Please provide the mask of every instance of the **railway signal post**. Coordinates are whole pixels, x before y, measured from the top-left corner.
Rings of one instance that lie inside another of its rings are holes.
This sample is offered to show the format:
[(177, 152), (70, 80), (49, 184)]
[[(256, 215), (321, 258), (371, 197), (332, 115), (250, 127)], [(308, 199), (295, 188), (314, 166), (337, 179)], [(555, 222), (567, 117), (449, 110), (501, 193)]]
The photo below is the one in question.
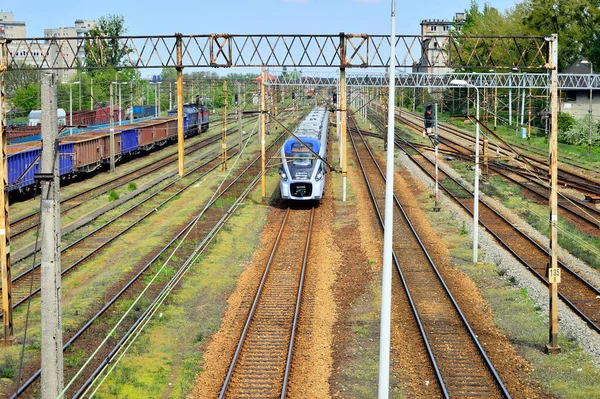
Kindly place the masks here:
[(424, 123), (426, 132), (431, 141), (434, 146), (435, 158), (435, 203), (433, 208), (434, 212), (439, 212), (440, 209), (439, 204), (439, 195), (438, 172), (438, 160), (439, 156), (438, 151), (438, 127), (437, 108), (437, 104), (426, 103), (425, 108)]

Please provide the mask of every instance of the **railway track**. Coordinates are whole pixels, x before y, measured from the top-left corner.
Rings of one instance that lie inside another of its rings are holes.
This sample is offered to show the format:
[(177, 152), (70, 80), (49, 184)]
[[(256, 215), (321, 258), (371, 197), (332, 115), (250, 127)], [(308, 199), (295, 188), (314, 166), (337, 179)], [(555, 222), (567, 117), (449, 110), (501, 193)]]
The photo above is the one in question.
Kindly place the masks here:
[[(178, 161), (178, 155), (176, 151), (148, 164), (143, 166), (129, 173), (112, 179), (99, 186), (88, 189), (64, 199), (60, 203), (61, 215), (65, 215), (68, 212), (80, 206), (90, 200), (107, 193), (112, 190), (176, 164)], [(34, 212), (10, 222), (10, 226), (12, 245), (15, 247), (14, 241), (20, 238), (38, 226), (38, 213)], [(221, 132), (201, 139), (187, 146), (184, 151), (186, 156), (193, 154), (199, 150), (216, 143), (221, 140)], [(235, 129), (231, 129), (228, 134), (232, 134), (237, 131), (237, 126)]]
[[(421, 338), (427, 347), (431, 367), (437, 377), (438, 390), (443, 397), (481, 397), (510, 398), (509, 394), (457, 304), (401, 204), (394, 194), (394, 257), (397, 273), (410, 299), (411, 306), (421, 332)], [(385, 198), (385, 176), (363, 137), (355, 128), (349, 136), (383, 228), (383, 213)], [(397, 256), (400, 253), (411, 260), (399, 264)]]
[[(97, 256), (102, 250), (136, 226), (163, 208), (167, 203), (210, 173), (221, 165), (221, 155), (217, 154), (200, 165), (186, 172), (183, 178), (169, 183), (147, 197), (135, 203), (127, 209), (107, 222), (75, 241), (61, 249), (61, 264), (62, 268), (61, 275), (63, 277)], [(26, 270), (12, 280), (12, 289), (13, 309), (18, 308), (40, 292), (41, 263), (36, 263), (33, 267)], [(238, 151), (230, 153), (230, 157), (236, 155)]]
[(288, 210), (285, 211), (279, 231), (266, 266), (220, 393), (219, 398), (237, 398), (244, 397), (261, 398), (286, 397), (286, 393), (293, 353), (295, 333), (300, 310), (303, 284), (308, 258), (312, 228), (316, 208)]
[[(549, 257), (549, 253), (546, 246), (534, 240), (490, 206), (480, 199), (480, 209), (479, 222), (489, 233), (543, 284), (548, 285), (546, 274), (546, 269)], [(562, 270), (561, 281), (558, 288), (560, 298), (591, 328), (600, 333), (600, 290), (571, 268), (559, 260), (559, 265)], [(445, 191), (452, 200), (472, 215), (473, 209), (473, 193), (445, 172), (443, 168), (439, 168), (440, 189)], [(395, 145), (405, 152), (418, 167), (433, 180), (434, 176), (434, 162), (425, 157), (423, 153), (403, 139), (395, 140)]]
[[(75, 398), (85, 396), (102, 384), (102, 376), (122, 350), (126, 350), (131, 339), (135, 339), (138, 328), (148, 321), (165, 298), (165, 292), (171, 292), (179, 282), (185, 272), (212, 240), (260, 180), (260, 156), (256, 156), (235, 176), (227, 179), (202, 211), (186, 225), (160, 250), (146, 256), (152, 259), (145, 265), (136, 265), (129, 274), (130, 278), (113, 282), (116, 294), (104, 303), (97, 303), (97, 312), (83, 325), (69, 336), (64, 336), (67, 340), (62, 351), (77, 351), (81, 353), (80, 364), (72, 365), (65, 369), (65, 381), (71, 380), (65, 396)], [(32, 393), (31, 389), (37, 389), (41, 370), (37, 369), (24, 383), (14, 390), (13, 398)], [(156, 268), (160, 268), (168, 257), (174, 276), (163, 283), (161, 278), (151, 286), (147, 283), (156, 273)], [(126, 309), (130, 309), (131, 301), (139, 294), (145, 295), (137, 309), (126, 318), (122, 316)], [(282, 141), (280, 135), (267, 148), (267, 157), (273, 157)], [(118, 329), (114, 329), (112, 323), (119, 318), (123, 323)], [(234, 199), (232, 206), (222, 206), (223, 202), (227, 203), (227, 198)], [(99, 342), (98, 336), (108, 335), (104, 343)], [(83, 361), (90, 356), (84, 366)], [(187, 236), (193, 240), (188, 243)]]
[[(489, 143), (490, 152), (497, 152), (506, 159), (517, 159), (529, 165), (530, 173), (535, 173), (540, 180), (549, 181), (547, 161), (531, 155), (517, 152), (512, 146), (504, 142), (505, 148), (494, 143)], [(596, 179), (576, 173), (567, 170), (559, 165), (559, 170), (558, 174), (559, 184), (565, 187), (573, 188), (582, 192), (600, 196), (600, 182)], [(465, 147), (456, 139), (465, 141), (474, 146), (475, 142), (474, 137), (468, 133), (456, 128), (442, 124), (438, 124), (438, 131), (441, 141), (450, 146), (454, 145)], [(397, 120), (405, 124), (419, 132), (423, 131), (423, 119), (418, 115), (403, 111), (400, 117), (396, 117)], [(517, 164), (517, 167), (523, 168), (521, 165)], [(587, 170), (582, 173), (588, 173)]]
[[(560, 192), (558, 199), (558, 206), (568, 214), (570, 219), (580, 230), (593, 237), (600, 238), (600, 210), (586, 202)], [(548, 203), (549, 199), (547, 183), (538, 177), (540, 176), (525, 170), (494, 161), (490, 161), (487, 168), (510, 182), (519, 186), (528, 192), (535, 199), (540, 203)], [(472, 163), (472, 152), (470, 149), (455, 143), (441, 139), (439, 147), (440, 153), (461, 159)], [(413, 146), (428, 152), (432, 151), (432, 147), (406, 140)], [(381, 126), (383, 122), (374, 118), (371, 120)], [(381, 138), (383, 136), (374, 134), (373, 135)]]

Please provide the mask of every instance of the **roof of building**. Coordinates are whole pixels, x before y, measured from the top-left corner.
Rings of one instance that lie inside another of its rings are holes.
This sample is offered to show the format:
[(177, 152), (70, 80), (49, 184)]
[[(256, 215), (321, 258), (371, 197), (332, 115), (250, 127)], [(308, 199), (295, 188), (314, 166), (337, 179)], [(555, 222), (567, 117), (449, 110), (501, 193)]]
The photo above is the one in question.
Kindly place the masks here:
[(569, 74), (588, 74), (592, 72), (592, 67), (594, 66), (585, 59), (581, 59), (566, 68), (563, 72)]

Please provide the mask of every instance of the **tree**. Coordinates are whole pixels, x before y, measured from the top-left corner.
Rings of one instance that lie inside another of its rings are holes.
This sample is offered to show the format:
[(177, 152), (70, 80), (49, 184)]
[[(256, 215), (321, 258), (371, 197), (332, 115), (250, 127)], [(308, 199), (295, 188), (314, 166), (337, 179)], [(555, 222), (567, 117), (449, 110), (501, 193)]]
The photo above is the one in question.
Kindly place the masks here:
[(176, 69), (171, 67), (172, 68), (164, 68), (162, 69), (160, 77), (161, 77), (161, 81), (164, 82), (175, 81), (177, 77), (177, 73)]
[(118, 37), (124, 35), (127, 31), (123, 16), (110, 15), (107, 17), (100, 17), (97, 22), (96, 26), (90, 30), (84, 44), (84, 48), (86, 55), (86, 65), (89, 67), (117, 67), (122, 65), (122, 59), (132, 50), (119, 41)]
[(600, 12), (598, 0), (525, 0), (522, 9), (523, 15), (522, 22), (530, 34), (539, 35), (546, 35), (554, 33), (559, 34), (559, 71), (585, 56), (593, 58), (597, 56), (599, 42), (597, 37), (600, 26)]
[(41, 109), (39, 90), (39, 85), (35, 84), (31, 84), (19, 88), (15, 90), (14, 94), (11, 98), (12, 103), (14, 108), (27, 112), (34, 109)]

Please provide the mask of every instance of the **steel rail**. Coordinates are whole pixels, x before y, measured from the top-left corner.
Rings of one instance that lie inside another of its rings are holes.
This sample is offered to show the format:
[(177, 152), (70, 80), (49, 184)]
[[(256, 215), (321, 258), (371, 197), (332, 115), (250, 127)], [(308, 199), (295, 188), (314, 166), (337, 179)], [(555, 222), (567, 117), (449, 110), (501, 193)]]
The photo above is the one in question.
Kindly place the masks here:
[(301, 273), (297, 294), (297, 299), (291, 331), (291, 335), (288, 346), (288, 350), (283, 381), (282, 390), (280, 398), (285, 399), (287, 390), (292, 361), (292, 357), (295, 339), (302, 300), (302, 294), (310, 247), (314, 216), (315, 212), (314, 206), (311, 210), (310, 219), (308, 228)]
[[(68, 342), (63, 345), (63, 352), (71, 347), (94, 323), (98, 319), (107, 312), (128, 289), (143, 276), (146, 271), (159, 260), (159, 257), (164, 253), (194, 225), (204, 213), (201, 213), (194, 218), (161, 250), (110, 300), (78, 331), (74, 335)], [(247, 174), (250, 169), (260, 161), (260, 156), (254, 158), (246, 168), (242, 170), (236, 178), (216, 196), (208, 204), (207, 209), (216, 203), (216, 201), (230, 189)], [(39, 369), (24, 383), (18, 388), (16, 392), (10, 399), (16, 398), (26, 391), (41, 375), (41, 369)], [(281, 141), (281, 135), (271, 143), (267, 148), (270, 150)], [(256, 184), (257, 178), (252, 181)]]
[[(399, 209), (403, 217), (410, 229), (413, 236), (418, 243), (429, 264), (432, 268), (457, 313), (468, 332), (470, 338), (477, 348), (480, 355), (488, 369), (496, 386), (499, 390), (506, 398), (511, 398), (509, 394), (492, 364), (463, 313), (460, 309), (433, 260), (429, 254), (403, 207), (394, 193), (394, 201), (397, 209)], [(385, 181), (385, 175), (375, 158), (371, 150), (362, 136), (361, 137), (362, 141), (381, 177)], [(444, 392), (450, 395), (453, 395), (447, 392), (446, 384), (443, 381), (443, 376), (441, 376)], [(353, 137), (352, 140), (358, 158), (360, 158)], [(366, 180), (368, 180), (362, 162), (360, 162)], [(424, 335), (425, 340), (429, 341), (428, 335)], [(434, 354), (432, 354), (433, 360), (437, 365)], [(411, 295), (407, 285), (407, 295)], [(360, 131), (357, 128), (359, 136)]]
[[(530, 265), (509, 245), (492, 229), (480, 220), (479, 223), (508, 251), (523, 265), (535, 275), (543, 284), (548, 285), (547, 279), (538, 272), (535, 268)], [(514, 230), (525, 240), (533, 245), (545, 256), (549, 256), (548, 251), (534, 240), (515, 226), (502, 215), (494, 209), (488, 206), (485, 202), (480, 200), (482, 205)], [(596, 323), (581, 310), (559, 290), (558, 295), (588, 326), (597, 332), (600, 332), (600, 325)], [(594, 286), (565, 264), (559, 260), (558, 263), (562, 269), (566, 271), (566, 274), (572, 277), (584, 286), (595, 295), (600, 297), (600, 290)], [(418, 167), (433, 180), (433, 175), (410, 154), (402, 146), (400, 142), (394, 143), (400, 148), (404, 150), (407, 155)], [(442, 183), (440, 186), (451, 198), (472, 216), (472, 211), (464, 204), (448, 189)], [(441, 167), (440, 172), (444, 174), (459, 187), (473, 197), (473, 193), (446, 173)], [(427, 157), (423, 157), (429, 164), (434, 164)], [(410, 147), (415, 151), (422, 156), (423, 154), (415, 148)], [(400, 139), (403, 144), (410, 146), (404, 139)]]

